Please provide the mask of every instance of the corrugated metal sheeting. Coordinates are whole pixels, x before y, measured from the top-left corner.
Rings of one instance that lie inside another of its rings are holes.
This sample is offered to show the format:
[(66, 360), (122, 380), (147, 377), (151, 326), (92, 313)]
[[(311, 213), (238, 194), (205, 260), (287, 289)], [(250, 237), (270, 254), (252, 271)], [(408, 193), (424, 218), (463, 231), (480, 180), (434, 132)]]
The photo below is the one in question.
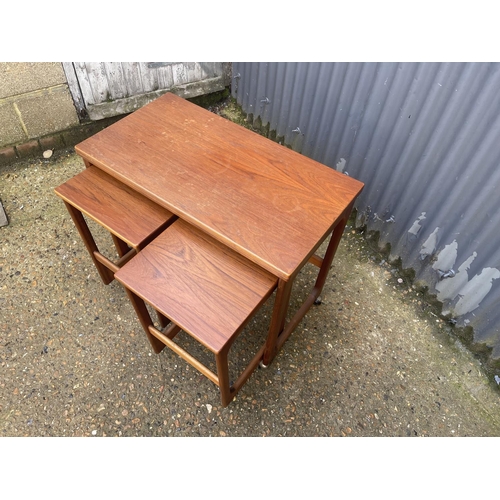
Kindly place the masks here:
[(472, 325), (475, 340), (493, 348), (492, 359), (500, 358), (500, 119), (500, 63), (233, 63), (232, 93), (245, 112), (259, 118), (296, 150), (364, 182), (366, 186), (357, 203), (358, 223), (367, 223), (368, 229), (380, 231), (382, 242), (390, 242), (392, 258), (401, 257), (404, 268), (414, 268), (418, 280), (422, 280), (444, 305), (442, 310), (461, 326)]

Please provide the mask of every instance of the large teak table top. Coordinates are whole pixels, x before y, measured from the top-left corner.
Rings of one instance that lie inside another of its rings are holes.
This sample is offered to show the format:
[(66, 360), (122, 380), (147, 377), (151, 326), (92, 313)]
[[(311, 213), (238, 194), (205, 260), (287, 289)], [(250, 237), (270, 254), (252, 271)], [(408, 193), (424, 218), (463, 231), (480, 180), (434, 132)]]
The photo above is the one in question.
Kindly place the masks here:
[(167, 93), (76, 146), (76, 152), (88, 162), (98, 167), (264, 268), (285, 281), (293, 277), (353, 204), (363, 187), (362, 183), (244, 128), (172, 94)]

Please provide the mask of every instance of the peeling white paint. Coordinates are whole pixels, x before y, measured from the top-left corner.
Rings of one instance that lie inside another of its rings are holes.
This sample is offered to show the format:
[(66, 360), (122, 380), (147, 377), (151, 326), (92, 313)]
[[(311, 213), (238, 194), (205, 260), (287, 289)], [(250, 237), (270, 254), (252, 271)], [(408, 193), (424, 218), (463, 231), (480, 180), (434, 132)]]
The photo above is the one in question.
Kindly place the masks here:
[(420, 222), (426, 219), (426, 212), (422, 212), (420, 216), (414, 221), (408, 232), (409, 233), (416, 236), (420, 230), (422, 226)]
[(437, 243), (439, 227), (436, 227), (434, 231), (433, 231), (422, 245), (420, 251), (420, 258), (423, 259), (427, 256), (434, 254), (437, 246)]
[[(500, 278), (500, 270), (489, 267), (484, 268), (469, 281), (468, 271), (472, 263), (478, 255), (474, 251), (460, 266), (455, 276), (451, 278), (447, 278), (437, 283), (435, 287), (438, 293), (437, 297), (441, 301), (452, 301), (458, 297), (459, 298), (455, 305), (448, 310), (442, 311), (445, 315), (450, 313), (455, 317), (462, 316), (476, 309), (491, 289), (493, 280)], [(436, 270), (446, 271), (454, 268), (458, 253), (458, 244), (455, 239), (451, 244), (445, 246), (438, 256), (438, 258), (432, 267)]]
[(500, 278), (500, 271), (495, 268), (487, 267), (482, 270), (480, 274), (474, 276), (464, 287), (459, 294), (461, 297), (454, 308), (455, 315), (460, 316), (475, 310), (491, 289), (493, 280)]
[(339, 172), (343, 173), (347, 162), (344, 158), (342, 158), (337, 162), (336, 166), (336, 170)]
[(471, 264), (477, 256), (477, 252), (473, 252), (473, 254), (460, 265), (456, 274), (453, 278), (447, 278), (437, 283), (435, 287), (438, 292), (438, 299), (443, 302), (446, 300), (452, 300), (456, 298), (468, 282), (469, 281), (468, 270)]
[(458, 254), (458, 244), (455, 239), (451, 244), (446, 245), (439, 253), (438, 257), (436, 261), (432, 267), (435, 270), (439, 270), (446, 271), (453, 268), (457, 258)]

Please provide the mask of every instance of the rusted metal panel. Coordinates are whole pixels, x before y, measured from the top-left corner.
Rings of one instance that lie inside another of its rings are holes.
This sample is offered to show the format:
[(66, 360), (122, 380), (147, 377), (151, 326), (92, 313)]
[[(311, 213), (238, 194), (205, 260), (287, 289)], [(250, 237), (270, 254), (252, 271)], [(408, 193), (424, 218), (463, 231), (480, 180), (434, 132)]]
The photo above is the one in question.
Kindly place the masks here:
[(475, 340), (491, 347), (493, 358), (500, 358), (500, 236), (497, 230), (500, 224), (500, 63), (238, 63), (234, 62), (232, 93), (245, 112), (251, 113), (296, 150), (364, 182), (366, 187), (357, 202), (358, 223), (380, 232), (381, 243), (391, 243), (391, 258), (401, 257), (404, 267), (414, 269), (418, 280), (426, 284), (443, 304), (443, 309), (458, 326), (473, 326)]
[(224, 89), (229, 84), (227, 77), (229, 63), (215, 62), (113, 62), (75, 62), (63, 64), (68, 79), (68, 83), (80, 117), (95, 120), (131, 112), (163, 94), (169, 90), (187, 98)]

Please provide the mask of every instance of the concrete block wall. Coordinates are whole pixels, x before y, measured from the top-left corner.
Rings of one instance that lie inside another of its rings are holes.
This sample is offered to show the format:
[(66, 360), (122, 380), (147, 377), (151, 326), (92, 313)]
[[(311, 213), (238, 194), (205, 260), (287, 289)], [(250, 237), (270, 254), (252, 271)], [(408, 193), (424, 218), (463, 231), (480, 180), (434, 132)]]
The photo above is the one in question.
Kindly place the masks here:
[(11, 163), (20, 159), (39, 156), (47, 149), (58, 150), (70, 147), (108, 125), (104, 122), (80, 124), (61, 62), (0, 62), (0, 165)]

